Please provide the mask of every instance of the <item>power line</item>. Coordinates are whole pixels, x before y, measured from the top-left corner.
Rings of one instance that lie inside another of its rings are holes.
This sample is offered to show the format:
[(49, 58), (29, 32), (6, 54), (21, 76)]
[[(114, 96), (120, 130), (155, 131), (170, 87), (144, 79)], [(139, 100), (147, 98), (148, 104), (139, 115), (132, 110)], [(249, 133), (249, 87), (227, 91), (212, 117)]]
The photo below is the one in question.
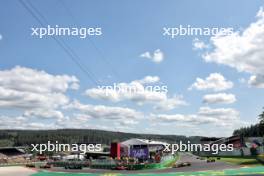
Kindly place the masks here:
[[(64, 50), (69, 57), (79, 68), (81, 70), (85, 73), (92, 82), (93, 84), (98, 85), (97, 81), (95, 77), (92, 72), (79, 62), (80, 58), (72, 48), (68, 45), (67, 44), (63, 39), (60, 40), (56, 38), (56, 37), (52, 35), (51, 37), (55, 40), (58, 45)], [(21, 4), (30, 14), (42, 27), (45, 27), (45, 25), (42, 21), (43, 20), (44, 22), (48, 24), (48, 22), (45, 18), (33, 5), (29, 0), (28, 2), (29, 6), (28, 7), (27, 3), (22, 0), (19, 0), (19, 1)], [(34, 10), (42, 19), (42, 20), (34, 13)]]
[[(99, 58), (101, 58), (101, 60), (105, 62), (110, 68), (110, 69), (116, 77), (119, 77), (119, 75), (116, 70), (112, 67), (110, 62), (109, 61), (105, 56), (101, 50), (99, 49), (91, 38), (88, 38), (88, 40), (90, 43), (93, 48), (94, 46), (94, 48), (96, 51), (100, 56)], [(70, 9), (63, 1), (59, 0), (56, 2), (59, 2), (66, 11), (71, 18), (72, 18), (73, 22), (79, 26), (80, 27), (81, 27), (79, 22), (77, 21), (75, 17), (72, 13)]]

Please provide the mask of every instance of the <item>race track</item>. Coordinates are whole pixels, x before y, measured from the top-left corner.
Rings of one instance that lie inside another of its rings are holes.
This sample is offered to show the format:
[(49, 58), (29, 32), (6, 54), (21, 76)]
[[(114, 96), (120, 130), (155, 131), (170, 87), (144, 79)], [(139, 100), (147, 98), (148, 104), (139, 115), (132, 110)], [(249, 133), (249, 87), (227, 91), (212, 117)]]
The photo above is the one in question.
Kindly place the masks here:
[(63, 168), (53, 168), (52, 171), (61, 172), (68, 172), (75, 173), (79, 172), (86, 173), (98, 173), (102, 174), (107, 173), (115, 173), (128, 174), (149, 173), (165, 173), (186, 172), (192, 172), (213, 170), (214, 171), (218, 170), (233, 169), (237, 169), (241, 167), (239, 166), (219, 161), (208, 163), (204, 160), (197, 159), (197, 157), (191, 154), (187, 153), (180, 153), (180, 158), (177, 162), (177, 163), (184, 162), (190, 162), (191, 166), (176, 168), (155, 169), (137, 170), (113, 170), (95, 169), (91, 169), (85, 168), (80, 171), (81, 170), (66, 170)]

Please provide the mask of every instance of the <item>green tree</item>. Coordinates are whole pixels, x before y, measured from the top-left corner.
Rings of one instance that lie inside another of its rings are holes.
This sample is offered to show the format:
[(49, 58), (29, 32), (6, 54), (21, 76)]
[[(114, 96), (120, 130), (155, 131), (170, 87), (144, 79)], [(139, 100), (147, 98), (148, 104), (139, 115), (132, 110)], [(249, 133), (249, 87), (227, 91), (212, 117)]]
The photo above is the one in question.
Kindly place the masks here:
[[(264, 110), (259, 116), (260, 124), (264, 124)], [(263, 107), (263, 109), (264, 109), (264, 108)]]

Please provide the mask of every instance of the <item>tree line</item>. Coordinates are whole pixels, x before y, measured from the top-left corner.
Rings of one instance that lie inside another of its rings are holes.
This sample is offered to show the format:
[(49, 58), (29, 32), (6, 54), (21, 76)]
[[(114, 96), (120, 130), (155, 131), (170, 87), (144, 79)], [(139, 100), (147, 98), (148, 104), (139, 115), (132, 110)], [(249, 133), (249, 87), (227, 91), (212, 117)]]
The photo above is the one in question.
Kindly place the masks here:
[(0, 147), (15, 146), (29, 146), (32, 144), (44, 144), (49, 141), (54, 143), (58, 140), (58, 143), (70, 144), (79, 143), (97, 143), (109, 145), (112, 142), (120, 142), (132, 138), (136, 138), (156, 140), (162, 141), (170, 143), (177, 143), (180, 141), (187, 142), (188, 140), (192, 142), (199, 142), (201, 137), (188, 137), (181, 135), (169, 135), (139, 134), (119, 132), (108, 131), (91, 129), (60, 129), (56, 130), (0, 130)]
[(247, 137), (264, 137), (264, 109), (263, 107), (263, 111), (258, 117), (259, 123), (247, 127), (243, 127), (239, 129), (235, 130), (234, 129), (233, 135), (241, 135)]

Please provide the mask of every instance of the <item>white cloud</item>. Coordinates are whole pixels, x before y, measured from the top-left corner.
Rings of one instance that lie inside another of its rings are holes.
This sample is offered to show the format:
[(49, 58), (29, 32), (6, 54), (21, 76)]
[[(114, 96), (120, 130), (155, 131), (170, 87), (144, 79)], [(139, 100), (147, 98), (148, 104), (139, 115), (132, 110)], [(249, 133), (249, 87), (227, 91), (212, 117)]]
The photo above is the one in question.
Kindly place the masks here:
[(179, 106), (188, 105), (188, 104), (183, 98), (183, 96), (173, 96), (175, 97), (168, 98), (165, 100), (158, 103), (157, 102), (154, 108), (157, 110), (161, 110), (166, 111), (174, 109)]
[(78, 90), (80, 86), (79, 87), (79, 83), (75, 82), (71, 84), (69, 88), (73, 90)]
[(140, 122), (133, 120), (125, 120), (117, 122), (117, 126), (128, 126), (137, 124)]
[(203, 102), (206, 103), (211, 104), (215, 103), (219, 103), (230, 104), (235, 102), (236, 100), (236, 99), (235, 95), (231, 94), (223, 93), (218, 93), (216, 94), (208, 94), (203, 97)]
[(26, 110), (23, 115), (26, 117), (31, 117), (46, 118), (53, 118), (62, 119), (64, 117), (63, 113), (57, 110), (47, 109), (35, 109), (31, 110)]
[(114, 107), (101, 105), (81, 104), (79, 101), (75, 100), (75, 101), (71, 103), (68, 105), (64, 106), (64, 109), (71, 109), (80, 111), (81, 113), (86, 115), (86, 118), (90, 117), (91, 118), (109, 120), (128, 120), (142, 118), (143, 116), (143, 114), (142, 113), (129, 108), (118, 107)]
[(196, 37), (193, 41), (193, 49), (196, 50), (200, 50), (209, 48), (209, 45), (207, 45), (202, 41), (197, 38)]
[[(129, 132), (129, 130), (132, 130), (134, 132), (138, 131), (137, 130), (133, 130), (133, 126), (138, 123), (137, 119), (107, 119), (102, 121), (98, 123), (98, 120), (95, 124), (92, 118), (88, 115), (80, 113), (81, 114), (76, 113), (69, 117), (70, 116), (66, 116), (63, 120), (59, 120), (53, 125), (56, 126), (58, 127), (56, 128), (61, 128), (88, 129), (98, 129), (102, 130), (119, 131)], [(113, 121), (108, 121), (111, 120)]]
[(0, 104), (0, 108), (14, 108), (25, 109), (46, 108), (56, 108), (61, 105), (68, 103), (68, 99), (64, 94), (60, 93), (37, 93), (28, 91), (16, 90), (0, 86), (0, 97), (1, 95)]
[(87, 89), (84, 94), (92, 98), (97, 99), (109, 100), (113, 102), (117, 102), (125, 100), (131, 100), (140, 103), (156, 101), (167, 98), (166, 97), (166, 93), (155, 91), (153, 91), (145, 89), (145, 87), (141, 82), (145, 83), (145, 79), (141, 79), (143, 80), (139, 80), (133, 81), (129, 83), (119, 83), (115, 84), (109, 88), (97, 88)]
[(16, 117), (0, 116), (0, 121), (1, 121), (0, 125), (0, 129), (13, 129), (15, 127), (21, 126), (25, 123), (26, 119), (26, 118), (22, 116)]
[(194, 114), (188, 115), (177, 114), (173, 115), (164, 114), (160, 114), (156, 116), (158, 117), (157, 118), (162, 121), (160, 122), (166, 123), (170, 123), (177, 122), (181, 124), (182, 125), (190, 124), (195, 125), (200, 125), (216, 123), (218, 122), (218, 120), (214, 118), (206, 117), (201, 117)]
[(214, 62), (214, 63), (226, 65), (235, 69), (240, 72), (244, 72), (249, 73), (253, 76), (249, 82), (253, 86), (260, 87), (258, 88), (263, 88), (263, 79), (262, 79), (264, 72), (264, 12), (262, 6), (256, 16), (257, 20), (251, 24), (241, 32), (239, 31), (235, 32), (231, 35), (211, 37), (210, 42), (212, 46), (213, 50), (212, 51), (208, 51), (203, 54), (203, 59), (207, 62)]
[[(24, 116), (29, 116), (49, 118), (63, 118), (62, 112), (56, 110), (63, 105), (67, 104), (69, 100), (65, 93), (69, 89), (75, 89), (79, 81), (76, 77), (72, 76), (64, 75), (52, 75), (45, 72), (23, 67), (17, 66), (9, 70), (0, 70), (0, 108), (5, 109), (18, 109), (24, 111)], [(73, 83), (76, 85), (72, 87)]]
[(0, 129), (56, 129), (56, 126), (52, 123), (48, 125), (44, 123), (40, 122), (31, 121), (31, 120), (25, 117), (21, 116), (13, 117), (15, 116), (0, 116), (0, 121), (1, 121), (0, 125)]
[[(97, 124), (91, 121), (92, 119), (92, 117), (88, 114), (86, 114), (79, 110), (77, 110), (77, 113), (74, 113), (69, 116), (65, 116), (64, 119), (59, 119), (55, 122), (55, 126), (57, 126), (59, 128), (71, 128), (80, 129), (84, 128), (95, 129), (101, 129), (105, 128), (103, 126), (101, 127)], [(71, 109), (70, 107), (69, 109)]]
[(152, 55), (149, 51), (148, 51), (140, 55), (140, 57), (148, 59), (156, 63), (159, 63), (163, 61), (164, 59), (164, 53), (159, 49), (158, 49), (154, 51)]
[(239, 112), (237, 110), (230, 108), (218, 108), (214, 109), (209, 107), (201, 107), (198, 112), (197, 114), (201, 117), (205, 117), (216, 118), (216, 119), (225, 121), (226, 120), (238, 120), (239, 118)]
[(0, 40), (4, 39), (3, 38), (3, 37), (0, 33)]
[(70, 117), (66, 116), (62, 119), (57, 119), (56, 121), (52, 120), (45, 121), (45, 119), (40, 120), (39, 118), (35, 118), (33, 117), (29, 118), (24, 116), (17, 116), (19, 117), (13, 116), (0, 116), (0, 121), (1, 121), (0, 125), (0, 129), (46, 129), (44, 130), (51, 129), (74, 128), (80, 128), (101, 129), (104, 127), (93, 124), (87, 123), (89, 119), (83, 114), (74, 114)]
[(156, 83), (160, 81), (160, 78), (157, 76), (147, 76), (142, 79), (137, 81), (140, 83), (144, 85), (145, 84), (149, 84)]
[(196, 116), (194, 115), (192, 115), (188, 116), (190, 115), (176, 114), (151, 114), (150, 117), (154, 120), (156, 120), (164, 122), (179, 122), (177, 121), (184, 122), (193, 122), (193, 120)]
[[(116, 84), (109, 89), (103, 88), (97, 88), (87, 89), (84, 94), (91, 98), (98, 99), (106, 100), (114, 102), (118, 102), (128, 100), (135, 102), (139, 105), (148, 104), (153, 104), (155, 109), (160, 110), (170, 110), (175, 108), (181, 105), (187, 105), (182, 96), (177, 96), (169, 97), (167, 94), (167, 86), (164, 86), (162, 91), (162, 86), (158, 86), (152, 85), (145, 86), (145, 84), (151, 84), (159, 82), (159, 77), (155, 76), (148, 76), (140, 80), (136, 80), (129, 83), (120, 83)], [(158, 88), (159, 90), (155, 89)]]
[(196, 78), (196, 82), (191, 85), (189, 89), (190, 90), (194, 89), (194, 88), (198, 90), (206, 90), (211, 89), (217, 92), (218, 91), (226, 90), (231, 88), (233, 87), (233, 83), (231, 81), (227, 81), (224, 76), (219, 73), (211, 73), (206, 79), (198, 78)]
[(73, 76), (63, 75), (54, 75), (56, 76), (46, 73), (47, 72), (24, 67), (17, 66), (9, 70), (4, 70), (0, 71), (0, 86), (6, 88), (14, 90), (22, 91), (26, 92), (27, 91), (37, 93), (43, 93), (60, 92), (64, 92), (71, 88), (71, 85), (79, 82), (77, 78)]
[(259, 76), (254, 75), (253, 76), (252, 75), (248, 81), (249, 85), (259, 88), (264, 88), (264, 75), (257, 75)]
[(230, 108), (223, 108), (213, 109), (209, 107), (201, 107), (197, 113), (195, 114), (186, 114), (188, 115), (180, 114), (151, 114), (150, 117), (154, 122), (165, 123), (172, 123), (177, 122), (178, 126), (179, 124), (184, 125), (188, 125), (192, 124), (196, 125), (213, 124), (219, 126), (228, 126), (234, 122), (235, 123), (239, 122), (240, 120), (239, 116), (239, 112), (234, 109)]

